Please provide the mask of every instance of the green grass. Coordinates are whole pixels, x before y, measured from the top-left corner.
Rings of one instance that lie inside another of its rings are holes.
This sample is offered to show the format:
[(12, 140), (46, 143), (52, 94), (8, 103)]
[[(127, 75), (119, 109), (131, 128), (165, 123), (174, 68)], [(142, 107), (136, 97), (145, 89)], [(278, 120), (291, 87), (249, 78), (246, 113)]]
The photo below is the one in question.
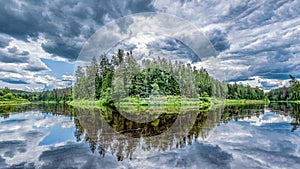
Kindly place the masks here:
[(300, 104), (300, 100), (273, 100), (269, 102), (273, 103), (295, 103)]
[(8, 105), (17, 104), (21, 104), (30, 103), (28, 100), (21, 98), (13, 96), (7, 97), (3, 96), (1, 97), (0, 98), (0, 105)]
[[(144, 107), (191, 107), (206, 108), (210, 106), (210, 103), (211, 99), (207, 97), (198, 99), (194, 98), (183, 98), (176, 96), (165, 96), (167, 97), (163, 97), (155, 98), (154, 97), (148, 98), (138, 98), (130, 97), (122, 99), (120, 102), (114, 104), (115, 106), (120, 107), (137, 107), (135, 108)], [(106, 106), (111, 104), (113, 103), (110, 103), (105, 100), (97, 100), (99, 101), (91, 100), (75, 100), (67, 103), (71, 105), (79, 107), (99, 107)]]
[(31, 103), (27, 100), (11, 100), (7, 101), (0, 101), (0, 105), (11, 105), (22, 104), (26, 104)]
[[(226, 99), (206, 97), (200, 97), (199, 99), (195, 98), (186, 98), (178, 96), (166, 96), (164, 97), (156, 97), (144, 98), (130, 97), (122, 99), (120, 102), (113, 104), (117, 107), (127, 109), (127, 108), (140, 110), (147, 109), (155, 107), (172, 108), (180, 107), (187, 108), (193, 108), (206, 109), (211, 107), (212, 106), (217, 105), (250, 104), (268, 104), (270, 100), (251, 100), (241, 99), (237, 100), (231, 99)], [(78, 100), (69, 102), (67, 103), (71, 105), (78, 107), (102, 107), (111, 104), (104, 100), (100, 100), (96, 101), (92, 100)]]
[(96, 100), (98, 101), (94, 100), (72, 100), (74, 101), (70, 101), (66, 103), (68, 104), (75, 107), (101, 107), (106, 103), (102, 100)]
[(188, 107), (209, 107), (210, 103), (210, 98), (200, 98), (202, 99), (196, 98), (187, 98), (176, 96), (167, 96), (163, 97), (158, 97), (142, 98), (138, 98), (130, 97), (122, 99), (121, 101), (116, 104), (116, 106), (126, 107), (130, 106), (139, 107), (150, 107), (148, 106), (155, 107), (163, 106), (168, 107), (177, 107), (181, 106)]
[(0, 105), (5, 105), (18, 104), (22, 104), (30, 102), (26, 99), (24, 99), (20, 97), (13, 95), (15, 94), (10, 93), (6, 93), (6, 94), (0, 96)]
[(226, 99), (226, 105), (237, 104), (267, 104), (271, 102), (268, 100), (253, 100), (241, 99), (237, 100), (233, 99)]

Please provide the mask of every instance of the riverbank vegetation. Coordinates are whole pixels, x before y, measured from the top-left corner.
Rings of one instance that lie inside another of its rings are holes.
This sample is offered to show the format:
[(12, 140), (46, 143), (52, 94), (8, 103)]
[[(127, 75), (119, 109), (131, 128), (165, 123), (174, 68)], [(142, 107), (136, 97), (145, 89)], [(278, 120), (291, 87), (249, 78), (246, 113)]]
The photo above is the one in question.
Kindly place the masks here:
[(12, 93), (11, 92), (9, 88), (3, 88), (5, 89), (0, 89), (0, 105), (3, 104), (18, 104), (30, 102), (28, 100), (16, 95)]
[(267, 95), (268, 99), (272, 102), (291, 102), (300, 103), (300, 83), (294, 76), (290, 75), (289, 74), (290, 78), (290, 82), (289, 80), (290, 86), (288, 87), (285, 86), (280, 88), (274, 89), (267, 93)]

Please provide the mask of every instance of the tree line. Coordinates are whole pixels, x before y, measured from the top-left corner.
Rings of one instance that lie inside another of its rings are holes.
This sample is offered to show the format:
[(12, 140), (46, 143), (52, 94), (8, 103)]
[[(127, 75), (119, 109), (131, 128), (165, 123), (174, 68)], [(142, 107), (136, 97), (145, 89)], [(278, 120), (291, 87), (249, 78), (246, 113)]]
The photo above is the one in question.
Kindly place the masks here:
[(265, 99), (265, 95), (263, 91), (257, 87), (253, 88), (249, 86), (244, 86), (236, 84), (229, 84), (225, 82), (221, 82), (211, 77), (205, 69), (198, 69), (190, 64), (185, 64), (175, 61), (174, 63), (163, 58), (157, 57), (157, 59), (147, 59), (143, 60), (138, 64), (131, 52), (124, 52), (123, 50), (119, 49), (116, 55), (113, 55), (110, 61), (106, 55), (101, 55), (98, 60), (94, 56), (89, 66), (79, 66), (75, 73), (76, 81), (74, 85), (74, 99), (87, 99), (96, 100), (103, 99), (107, 101), (111, 100), (113, 98), (122, 99), (128, 97), (146, 98), (157, 95), (164, 96), (179, 96), (191, 98), (208, 97), (221, 97), (229, 99), (249, 99), (256, 100)]
[(90, 99), (95, 100), (104, 99), (108, 101), (113, 98), (122, 99), (128, 97), (146, 98), (157, 95), (164, 96), (182, 96), (191, 98), (194, 97), (225, 96), (226, 92), (226, 88), (223, 87), (225, 83), (220, 82), (210, 76), (205, 69), (198, 70), (190, 64), (185, 64), (178, 62), (173, 63), (163, 58), (159, 58), (151, 60), (142, 60), (139, 65), (130, 52), (125, 53), (123, 50), (118, 50), (117, 55), (113, 55), (111, 60), (108, 59), (106, 55), (101, 55), (98, 62), (94, 56), (89, 66), (79, 66), (75, 73), (76, 81), (74, 87), (74, 99)]
[(71, 101), (73, 100), (72, 93), (72, 87), (71, 87), (60, 89), (47, 90), (39, 92), (28, 92), (26, 91), (9, 89), (9, 88), (6, 87), (3, 89), (0, 88), (0, 101), (29, 101), (33, 102), (38, 101), (45, 101), (45, 102), (49, 101), (58, 102), (56, 103), (63, 102)]
[[(102, 100), (106, 102), (111, 102), (114, 98), (114, 101), (123, 99), (127, 97), (144, 98), (159, 96), (177, 96), (189, 98), (210, 97), (220, 97), (230, 99), (242, 99), (259, 100), (267, 98), (264, 92), (259, 87), (254, 88), (237, 84), (230, 84), (225, 82), (221, 82), (214, 78), (203, 68), (198, 69), (190, 64), (186, 64), (176, 61), (174, 62), (158, 57), (152, 60), (148, 59), (143, 60), (138, 63), (134, 58), (132, 52), (126, 52), (123, 50), (119, 49), (116, 55), (112, 55), (111, 60), (103, 53), (99, 58), (93, 57), (89, 65), (83, 66), (78, 66), (75, 75), (76, 80), (73, 86), (69, 88), (48, 90), (40, 92), (27, 92), (18, 90), (0, 89), (0, 95), (2, 98), (4, 94), (10, 93), (14, 96), (23, 98), (29, 101), (45, 101), (66, 102), (74, 100)], [(273, 91), (268, 95), (269, 99), (278, 99), (276, 92), (288, 90), (283, 88)], [(289, 98), (297, 99), (300, 98), (300, 94), (294, 93)], [(287, 97), (280, 95), (280, 99), (284, 99)], [(289, 90), (294, 90), (295, 86)], [(296, 80), (292, 83), (296, 84)]]
[(257, 100), (261, 100), (266, 98), (264, 91), (257, 87), (254, 88), (249, 86), (237, 85), (239, 84), (236, 83), (232, 84), (227, 84), (228, 90), (228, 92), (226, 98), (229, 99), (240, 99)]
[(280, 88), (274, 89), (269, 92), (268, 92), (267, 96), (269, 100), (274, 101), (295, 101), (300, 100), (300, 83), (294, 76), (290, 75), (289, 74), (290, 78), (290, 82), (289, 80), (290, 86), (288, 87), (284, 86)]

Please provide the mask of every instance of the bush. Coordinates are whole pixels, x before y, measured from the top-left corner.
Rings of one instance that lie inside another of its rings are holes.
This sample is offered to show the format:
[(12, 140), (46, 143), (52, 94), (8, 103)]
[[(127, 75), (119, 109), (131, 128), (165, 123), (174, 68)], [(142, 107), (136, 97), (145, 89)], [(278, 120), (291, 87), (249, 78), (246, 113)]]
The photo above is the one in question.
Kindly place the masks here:
[(10, 100), (15, 98), (15, 97), (12, 93), (8, 93), (4, 95), (3, 98), (6, 99)]

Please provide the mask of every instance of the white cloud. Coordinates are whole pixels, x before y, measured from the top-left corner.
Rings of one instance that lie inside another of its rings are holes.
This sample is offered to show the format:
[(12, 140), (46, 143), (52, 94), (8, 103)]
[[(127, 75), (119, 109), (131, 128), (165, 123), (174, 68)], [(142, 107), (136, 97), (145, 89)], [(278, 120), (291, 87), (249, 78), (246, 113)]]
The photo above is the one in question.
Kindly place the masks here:
[[(205, 1), (168, 1), (154, 0), (153, 4), (159, 11), (172, 14), (188, 20), (198, 27), (208, 35), (211, 30), (216, 29), (220, 30), (225, 33), (227, 39), (230, 44), (230, 48), (219, 54), (219, 60), (214, 67), (215, 58), (211, 58), (198, 65), (205, 67), (216, 77), (222, 79), (222, 72), (226, 66), (229, 80), (236, 80), (240, 79), (242, 81), (253, 76), (259, 76), (264, 79), (273, 79), (281, 81), (287, 79), (289, 74), (299, 75), (299, 71), (300, 57), (299, 53), (300, 49), (300, 35), (300, 27), (299, 10), (296, 10), (300, 4), (296, 1), (247, 1), (242, 0), (230, 1), (225, 0)], [(280, 76), (276, 74), (281, 72)]]
[(13, 39), (11, 40), (8, 47), (5, 48), (16, 47), (20, 50), (28, 51), (31, 57), (39, 58), (43, 58), (55, 60), (60, 61), (68, 61), (67, 59), (60, 57), (56, 55), (51, 54), (43, 50), (42, 45), (43, 43), (47, 43), (47, 39), (41, 34), (42, 35), (39, 35), (37, 39), (27, 38), (27, 41), (19, 40), (15, 38), (11, 38)]
[(62, 75), (61, 79), (63, 80), (61, 81), (75, 81), (76, 78), (74, 76), (70, 75)]

